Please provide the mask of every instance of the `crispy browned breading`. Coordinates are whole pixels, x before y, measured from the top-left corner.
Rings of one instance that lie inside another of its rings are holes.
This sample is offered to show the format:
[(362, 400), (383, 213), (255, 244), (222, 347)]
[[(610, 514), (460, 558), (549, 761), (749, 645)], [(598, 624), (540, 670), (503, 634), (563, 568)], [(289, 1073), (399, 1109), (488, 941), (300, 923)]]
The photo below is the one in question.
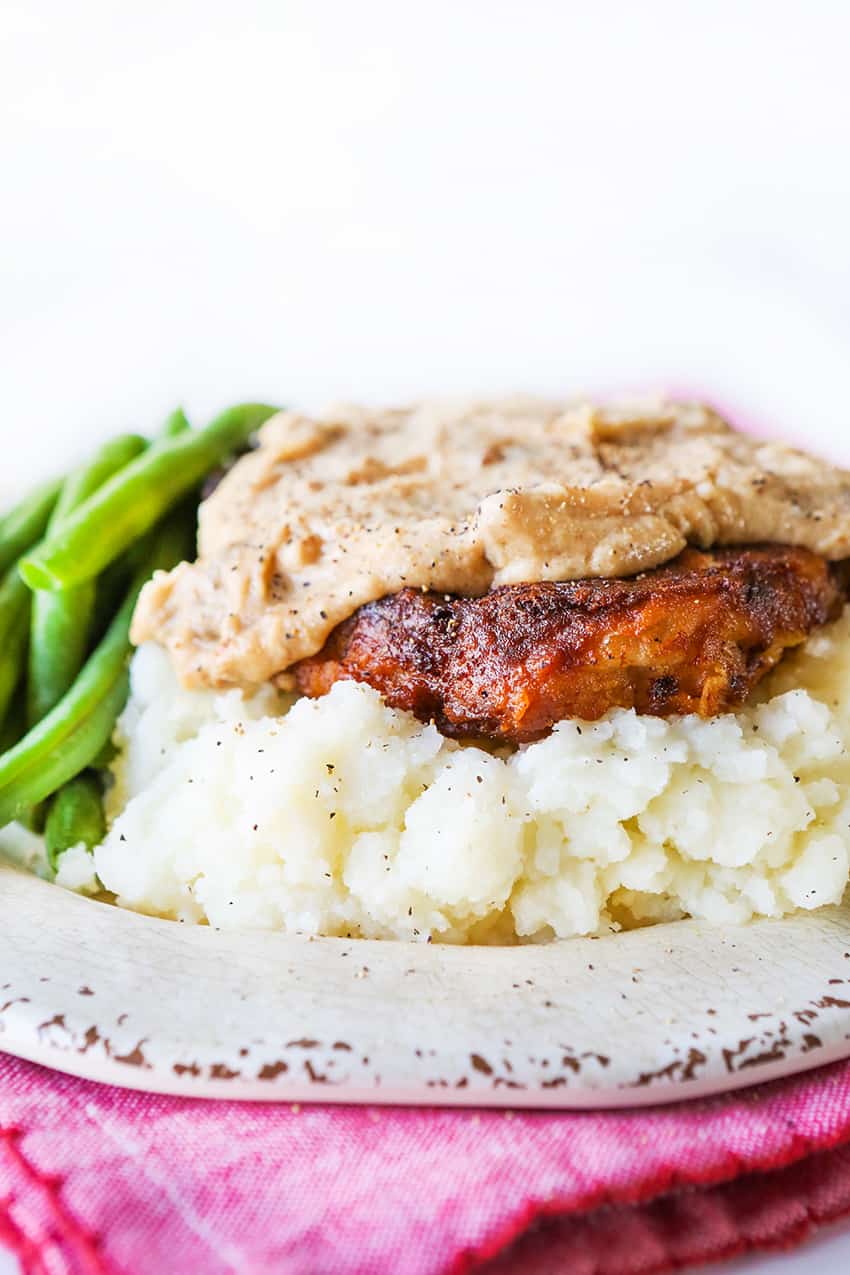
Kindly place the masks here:
[(297, 689), (310, 696), (323, 695), (339, 678), (368, 682), (392, 705), (434, 722), (444, 734), (459, 738), (489, 738), (522, 743), (543, 736), (561, 719), (595, 720), (615, 705), (658, 716), (692, 713), (707, 717), (736, 708), (786, 651), (840, 611), (845, 592), (842, 571), (806, 549), (772, 545), (709, 551), (686, 550), (670, 564), (630, 579), (593, 579), (502, 586), (476, 599), (406, 589), (363, 607), (333, 632), (320, 653), (295, 665)]

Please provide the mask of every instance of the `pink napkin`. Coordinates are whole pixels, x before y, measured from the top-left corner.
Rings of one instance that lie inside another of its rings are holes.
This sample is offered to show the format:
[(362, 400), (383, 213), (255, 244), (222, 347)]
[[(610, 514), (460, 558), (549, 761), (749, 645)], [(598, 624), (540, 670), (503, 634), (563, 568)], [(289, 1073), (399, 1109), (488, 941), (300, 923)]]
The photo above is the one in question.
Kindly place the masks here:
[(572, 1275), (645, 1275), (751, 1248), (794, 1242), (814, 1224), (850, 1212), (850, 1103), (850, 1063), (697, 1104), (613, 1113), (553, 1114), (371, 1108), (259, 1106), (145, 1096), (63, 1077), (0, 1055), (0, 1242), (17, 1252), (27, 1275), (177, 1274), (238, 1275), (457, 1275), (466, 1271), (568, 1272)]

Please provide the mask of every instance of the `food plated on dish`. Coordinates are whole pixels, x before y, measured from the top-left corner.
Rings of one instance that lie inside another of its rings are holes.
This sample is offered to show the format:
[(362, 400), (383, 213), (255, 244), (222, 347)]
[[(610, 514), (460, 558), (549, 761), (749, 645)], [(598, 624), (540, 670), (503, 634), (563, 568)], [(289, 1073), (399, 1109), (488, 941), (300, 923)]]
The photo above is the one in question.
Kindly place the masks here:
[[(6, 751), (0, 759), (0, 820), (26, 820), (33, 835), (14, 838), (18, 854), (60, 883), (156, 916), (226, 928), (423, 941), (511, 943), (600, 934), (688, 916), (729, 924), (839, 902), (850, 875), (850, 710), (846, 560), (850, 559), (850, 474), (798, 451), (741, 434), (700, 404), (662, 403), (609, 407), (520, 400), (378, 411), (341, 407), (317, 419), (250, 404), (195, 432), (178, 415), (160, 440), (120, 440), (61, 486), (42, 490), (4, 523)], [(202, 483), (197, 551), (190, 538)], [(259, 427), (257, 444), (230, 463)]]

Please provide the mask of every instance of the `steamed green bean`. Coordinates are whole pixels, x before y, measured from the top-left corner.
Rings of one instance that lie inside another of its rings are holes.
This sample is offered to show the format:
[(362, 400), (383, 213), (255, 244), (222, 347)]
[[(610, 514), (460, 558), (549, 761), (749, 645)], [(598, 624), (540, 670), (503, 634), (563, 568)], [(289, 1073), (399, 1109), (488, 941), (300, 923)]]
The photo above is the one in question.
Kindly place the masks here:
[(158, 569), (170, 569), (185, 557), (190, 545), (189, 531), (183, 513), (168, 519), (156, 535), (148, 562), (138, 574), (106, 634), (63, 699), (7, 753), (0, 758), (0, 826), (18, 818), (22, 813), (46, 799), (91, 764), (111, 737), (116, 718), (125, 704), (128, 690), (129, 631), (136, 600), (145, 581)]
[(25, 692), (25, 685), (22, 680), (18, 686), (0, 726), (0, 755), (12, 748), (21, 739), (27, 728), (26, 717)]
[(44, 828), (45, 844), (50, 865), (55, 873), (60, 856), (67, 850), (79, 845), (90, 851), (103, 840), (106, 830), (106, 822), (103, 807), (101, 787), (95, 775), (89, 770), (72, 779), (62, 788), (51, 801)]
[(225, 411), (203, 430), (183, 432), (173, 437), (161, 439), (107, 483), (72, 514), (58, 531), (21, 561), (21, 573), (31, 588), (64, 589), (93, 578), (158, 521), (170, 509), (201, 482), (207, 472), (239, 448), (276, 409), (265, 404), (244, 404)]
[(67, 517), (82, 504), (108, 480), (147, 449), (148, 441), (139, 433), (126, 433), (112, 438), (100, 446), (93, 456), (69, 474), (64, 483), (47, 527), (48, 537), (60, 528)]
[(5, 572), (43, 536), (62, 487), (62, 480), (56, 480), (41, 485), (0, 520), (0, 574)]
[(168, 417), (162, 429), (160, 438), (172, 438), (188, 431), (191, 427), (187, 417), (182, 407), (177, 407)]
[[(28, 667), (28, 722), (33, 726), (53, 708), (71, 686), (84, 661), (90, 637), (95, 601), (95, 583), (88, 581), (70, 589), (53, 591), (39, 590), (32, 595), (32, 620)], [(92, 459), (69, 476), (64, 485), (47, 528), (48, 537), (60, 531), (65, 520), (105, 482), (146, 449), (146, 440), (136, 433), (116, 437), (101, 447)]]
[(25, 605), (9, 622), (0, 641), (0, 723), (4, 723), (17, 688), (21, 685), (26, 661), (26, 648), (29, 631), (29, 608)]
[(25, 652), (29, 630), (30, 596), (14, 565), (7, 573), (0, 584), (0, 724), (4, 719), (15, 691), (22, 679), (26, 661)]

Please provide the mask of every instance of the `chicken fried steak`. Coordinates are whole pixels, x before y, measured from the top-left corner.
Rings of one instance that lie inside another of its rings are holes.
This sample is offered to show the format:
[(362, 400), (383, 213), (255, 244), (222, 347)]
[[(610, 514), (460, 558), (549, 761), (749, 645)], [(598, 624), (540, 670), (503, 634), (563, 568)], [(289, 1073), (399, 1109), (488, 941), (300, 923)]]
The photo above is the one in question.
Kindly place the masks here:
[(838, 615), (846, 595), (844, 570), (805, 549), (770, 545), (705, 551), (689, 549), (664, 566), (629, 579), (594, 579), (507, 585), (475, 598), (406, 589), (364, 606), (334, 630), (321, 652), (294, 666), (297, 689), (313, 698), (326, 693), (337, 679), (352, 679), (370, 684), (392, 705), (434, 722), (447, 736), (524, 742), (544, 736), (562, 718), (595, 720), (614, 706), (658, 716), (692, 713), (707, 717), (736, 708), (789, 647), (802, 643), (813, 629)]

